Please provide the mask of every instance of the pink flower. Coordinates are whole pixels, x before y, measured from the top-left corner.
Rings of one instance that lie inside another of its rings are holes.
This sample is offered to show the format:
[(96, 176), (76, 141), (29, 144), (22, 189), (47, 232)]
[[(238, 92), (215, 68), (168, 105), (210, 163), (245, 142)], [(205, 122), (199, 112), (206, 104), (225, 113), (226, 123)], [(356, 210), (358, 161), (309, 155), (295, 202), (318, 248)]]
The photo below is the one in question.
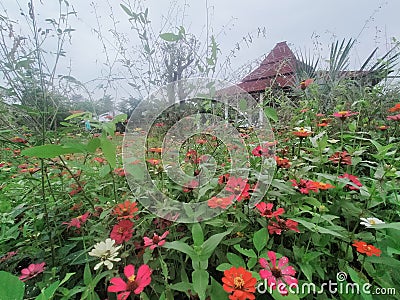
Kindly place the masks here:
[(164, 245), (166, 241), (165, 240), (166, 236), (169, 234), (169, 230), (165, 232), (160, 236), (155, 233), (154, 234), (152, 239), (148, 238), (149, 237), (144, 237), (144, 245), (145, 247), (149, 247), (150, 245), (150, 249), (153, 250), (157, 247), (160, 247)]
[(151, 275), (152, 271), (147, 264), (143, 264), (145, 265), (140, 266), (138, 270), (137, 275), (135, 275), (135, 267), (132, 265), (127, 265), (124, 269), (124, 274), (128, 280), (126, 283), (122, 278), (117, 277), (111, 278), (110, 282), (112, 285), (108, 287), (108, 292), (113, 292), (117, 293), (117, 300), (123, 300), (128, 299), (129, 295), (133, 292), (135, 294), (139, 294), (143, 291), (145, 287), (149, 285), (151, 281)]
[(19, 278), (20, 280), (25, 281), (37, 276), (39, 274), (43, 272), (45, 267), (46, 262), (41, 262), (43, 263), (35, 264), (31, 264), (27, 267), (29, 268), (22, 269), (21, 274), (21, 275)]
[(299, 233), (300, 232), (298, 228), (297, 229), (298, 223), (298, 222), (289, 219), (289, 220), (278, 219), (280, 218), (276, 217), (277, 221), (278, 222), (270, 221), (268, 225), (268, 230), (270, 234), (275, 234), (275, 233), (279, 235), (283, 232), (281, 231), (287, 231), (292, 230)]
[(240, 178), (234, 177), (230, 177), (227, 183), (226, 188), (227, 191), (232, 193), (236, 196), (235, 197), (239, 202), (246, 198), (250, 197), (249, 192), (250, 186), (247, 182), (247, 179)]
[(387, 119), (388, 120), (396, 121), (400, 121), (400, 114), (398, 114), (396, 115), (388, 116)]
[(282, 208), (278, 208), (275, 212), (272, 212), (272, 210), (274, 205), (273, 203), (269, 203), (261, 202), (256, 205), (256, 207), (262, 216), (268, 218), (277, 217), (285, 212), (286, 211)]
[(259, 274), (262, 279), (266, 279), (268, 287), (276, 290), (278, 286), (278, 291), (283, 295), (288, 295), (288, 290), (286, 289), (286, 285), (293, 286), (291, 287), (298, 285), (298, 280), (293, 277), (296, 273), (295, 269), (291, 266), (287, 265), (289, 261), (287, 257), (282, 257), (278, 260), (278, 266), (276, 260), (276, 253), (272, 251), (268, 251), (268, 255), (270, 263), (264, 258), (260, 258), (259, 262), (263, 270), (260, 270)]
[(114, 225), (112, 230), (110, 236), (111, 239), (115, 240), (116, 244), (120, 244), (122, 243), (130, 240), (133, 234), (133, 227), (134, 223), (129, 220), (125, 219)]
[(80, 229), (82, 224), (85, 223), (88, 218), (90, 214), (91, 213), (87, 212), (85, 214), (72, 219), (70, 222), (65, 222), (61, 223), (64, 224), (68, 225), (68, 228), (73, 227), (77, 227), (75, 228)]
[(189, 182), (184, 184), (183, 189), (182, 187), (183, 192), (188, 193), (192, 191), (197, 188), (198, 188), (199, 184), (199, 181), (197, 180), (193, 180)]
[(340, 118), (341, 121), (343, 121), (347, 118), (354, 115), (358, 115), (359, 114), (358, 112), (344, 111), (338, 111), (340, 112), (336, 112), (332, 115), (335, 117)]
[(230, 204), (231, 206), (233, 199), (234, 201), (234, 196), (232, 195), (228, 197), (217, 197), (215, 196), (208, 200), (207, 203), (210, 208), (216, 208), (218, 207), (222, 209), (226, 209)]
[[(354, 184), (352, 185), (349, 184), (345, 186), (345, 187), (351, 190), (359, 190), (359, 186), (360, 188), (362, 185), (358, 178), (356, 176), (346, 173), (337, 177), (340, 178), (344, 178), (350, 180), (351, 184), (352, 183)], [(354, 186), (355, 185), (357, 186)]]

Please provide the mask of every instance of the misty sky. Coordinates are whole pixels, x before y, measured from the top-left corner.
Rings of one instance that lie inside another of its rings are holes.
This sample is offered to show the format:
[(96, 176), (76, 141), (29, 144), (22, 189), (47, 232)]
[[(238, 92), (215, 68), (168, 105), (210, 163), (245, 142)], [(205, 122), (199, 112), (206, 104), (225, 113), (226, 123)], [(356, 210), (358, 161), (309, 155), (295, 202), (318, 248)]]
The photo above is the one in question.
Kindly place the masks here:
[[(172, 8), (181, 8), (172, 12), (170, 26), (183, 25), (187, 31), (195, 34), (205, 43), (207, 34), (206, 27), (207, 21), (209, 25), (208, 35), (215, 34), (221, 50), (220, 63), (240, 41), (240, 49), (232, 60), (231, 70), (266, 55), (278, 42), (287, 41), (292, 50), (319, 54), (326, 59), (328, 55), (328, 48), (333, 39), (356, 38), (357, 42), (352, 53), (351, 65), (354, 70), (365, 60), (375, 47), (379, 47), (379, 57), (393, 45), (392, 38), (400, 39), (400, 23), (398, 15), (400, 11), (400, 1), (394, 0), (383, 1), (363, 0), (333, 0), (329, 1), (319, 0), (288, 0), (284, 1), (254, 0), (239, 1), (233, 0), (198, 0), (186, 1), (175, 0)], [(114, 27), (110, 17), (111, 11), (117, 23), (117, 30), (126, 34), (132, 44), (138, 43), (128, 21), (128, 17), (119, 5), (125, 1), (109, 0), (96, 0), (92, 1), (80, 0), (68, 0), (77, 13), (77, 17), (70, 16), (71, 27), (77, 30), (72, 34), (71, 44), (66, 43), (66, 58), (61, 63), (57, 73), (68, 74), (70, 68), (72, 75), (83, 82), (87, 82), (108, 71), (104, 64), (106, 60), (103, 47), (93, 29), (101, 29), (108, 52), (112, 59), (114, 42), (109, 30)], [(156, 35), (161, 31), (160, 26), (165, 23), (165, 18), (171, 11), (170, 0), (148, 0), (143, 2), (144, 7), (149, 7), (149, 17)], [(0, 0), (0, 9), (7, 12), (8, 17), (19, 22), (18, 30), (26, 34), (27, 28), (19, 12), (20, 7), (27, 12), (27, 0)], [(38, 20), (57, 17), (58, 9), (58, 1), (54, 0), (35, 1), (35, 9)], [(257, 38), (257, 28), (266, 28), (266, 37)], [(252, 42), (248, 43), (242, 38), (247, 36), (247, 41), (252, 37)], [(50, 43), (48, 47), (55, 47)]]

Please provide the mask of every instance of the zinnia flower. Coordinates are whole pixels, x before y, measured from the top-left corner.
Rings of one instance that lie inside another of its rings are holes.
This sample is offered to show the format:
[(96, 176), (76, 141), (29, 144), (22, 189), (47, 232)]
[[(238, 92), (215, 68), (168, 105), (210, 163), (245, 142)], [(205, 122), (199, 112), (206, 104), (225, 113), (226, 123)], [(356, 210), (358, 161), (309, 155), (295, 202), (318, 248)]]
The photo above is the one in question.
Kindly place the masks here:
[(388, 109), (390, 110), (387, 111), (391, 112), (395, 112), (400, 110), (400, 103), (396, 103), (398, 104), (395, 104), (395, 106)]
[(298, 228), (297, 229), (298, 223), (298, 222), (288, 219), (289, 220), (278, 219), (280, 218), (276, 217), (277, 221), (278, 222), (270, 221), (268, 225), (268, 230), (270, 234), (276, 234), (281, 235), (282, 231), (287, 231), (292, 230), (299, 233), (300, 232)]
[(310, 78), (305, 80), (304, 80), (300, 82), (300, 88), (303, 90), (305, 90), (308, 86), (312, 84), (314, 80)]
[(345, 151), (341, 152), (336, 152), (330, 157), (329, 158), (330, 161), (337, 164), (347, 165), (351, 165), (352, 164), (351, 157), (349, 153)]
[(364, 226), (368, 227), (379, 224), (383, 224), (386, 223), (381, 220), (377, 218), (373, 217), (368, 217), (370, 218), (360, 218), (360, 220), (363, 221), (359, 223), (362, 225), (366, 225)]
[(341, 119), (341, 121), (343, 121), (347, 118), (351, 116), (359, 114), (358, 112), (344, 111), (338, 111), (340, 112), (335, 112), (333, 115), (333, 116)]
[(373, 256), (371, 255), (380, 256), (381, 252), (381, 250), (377, 248), (362, 241), (354, 241), (352, 245), (354, 246), (359, 253), (365, 254), (368, 256)]
[(228, 299), (235, 300), (244, 300), (248, 299), (252, 300), (256, 298), (254, 294), (255, 290), (255, 285), (257, 282), (256, 278), (254, 278), (250, 272), (246, 270), (242, 267), (237, 268), (233, 267), (224, 271), (224, 276), (222, 279), (223, 284), (223, 288), (226, 292), (230, 294)]
[(148, 238), (149, 237), (144, 237), (144, 246), (146, 247), (150, 247), (151, 250), (154, 250), (156, 247), (160, 247), (164, 245), (166, 241), (165, 240), (166, 237), (169, 233), (169, 231), (166, 231), (160, 236), (155, 233), (154, 234), (152, 239)]
[(114, 246), (115, 242), (115, 241), (109, 238), (108, 238), (103, 242), (96, 243), (93, 249), (88, 254), (91, 256), (98, 257), (102, 260), (94, 267), (94, 271), (100, 268), (103, 264), (110, 270), (114, 267), (112, 262), (117, 262), (121, 260), (121, 258), (118, 258), (118, 250), (123, 246)]
[(290, 163), (288, 159), (286, 158), (282, 158), (278, 156), (275, 156), (275, 160), (277, 164), (277, 165), (278, 168), (282, 168), (289, 169), (291, 164)]
[(189, 182), (184, 185), (182, 189), (184, 191), (182, 192), (188, 193), (192, 191), (198, 187), (199, 185), (199, 181), (197, 180), (193, 180)]
[(133, 233), (133, 227), (134, 223), (132, 221), (123, 219), (125, 220), (121, 220), (118, 224), (114, 225), (112, 230), (110, 236), (111, 239), (115, 240), (116, 244), (120, 244), (127, 241), (132, 237)]
[(291, 266), (287, 265), (289, 261), (287, 257), (281, 257), (277, 265), (276, 253), (272, 251), (268, 251), (268, 255), (270, 263), (264, 258), (260, 258), (259, 263), (263, 269), (259, 273), (261, 278), (267, 280), (267, 285), (273, 289), (277, 289), (283, 295), (288, 295), (288, 291), (285, 286), (288, 285), (291, 287), (298, 285), (298, 280), (293, 277), (296, 273), (295, 269)]
[(256, 207), (262, 216), (268, 218), (277, 217), (285, 212), (286, 211), (282, 208), (278, 208), (275, 212), (272, 212), (272, 210), (274, 205), (273, 203), (269, 203), (261, 202), (256, 205)]
[(138, 211), (137, 204), (136, 202), (131, 202), (128, 200), (127, 200), (124, 202), (119, 204), (115, 207), (113, 213), (118, 216), (116, 217), (119, 219), (130, 219), (134, 218), (134, 214)]
[(313, 132), (304, 129), (302, 126), (298, 131), (292, 132), (294, 135), (302, 139), (303, 138), (307, 137), (313, 134), (311, 133)]
[(216, 208), (218, 207), (222, 209), (226, 209), (229, 205), (231, 205), (234, 198), (234, 196), (232, 195), (228, 197), (217, 197), (215, 196), (208, 200), (207, 203), (210, 208)]
[(347, 188), (351, 190), (359, 190), (359, 186), (360, 188), (362, 185), (358, 178), (356, 176), (346, 173), (337, 177), (340, 178), (344, 178), (349, 180), (354, 184), (349, 184), (345, 186)]
[(35, 264), (31, 264), (26, 268), (21, 270), (21, 275), (19, 278), (20, 280), (25, 281), (37, 276), (39, 274), (43, 272), (45, 268), (45, 262), (41, 262), (43, 263)]
[(82, 215), (72, 219), (70, 222), (65, 222), (61, 223), (64, 224), (68, 225), (68, 228), (73, 227), (77, 227), (75, 228), (80, 229), (82, 224), (85, 223), (88, 218), (90, 214), (91, 213), (87, 212), (86, 213)]
[(152, 271), (147, 264), (143, 264), (145, 265), (140, 266), (138, 270), (137, 275), (135, 275), (135, 267), (132, 265), (127, 265), (124, 269), (124, 275), (128, 278), (126, 283), (122, 278), (116, 277), (113, 278), (109, 281), (112, 285), (108, 287), (107, 292), (113, 292), (117, 293), (117, 300), (123, 300), (128, 299), (129, 295), (133, 292), (135, 294), (139, 294), (143, 291), (145, 287), (149, 285), (151, 281), (151, 275)]
[(235, 197), (239, 202), (246, 198), (250, 197), (249, 192), (250, 186), (247, 182), (247, 179), (240, 178), (234, 177), (230, 177), (228, 183), (227, 181), (226, 189), (228, 192), (232, 192), (235, 196)]
[(388, 116), (387, 119), (388, 120), (396, 121), (400, 121), (400, 114), (398, 114), (396, 115)]
[(289, 181), (292, 182), (292, 186), (296, 188), (300, 193), (305, 194), (309, 194), (310, 191), (317, 192), (318, 192), (318, 183), (310, 180), (300, 179), (299, 183), (297, 180), (293, 179)]

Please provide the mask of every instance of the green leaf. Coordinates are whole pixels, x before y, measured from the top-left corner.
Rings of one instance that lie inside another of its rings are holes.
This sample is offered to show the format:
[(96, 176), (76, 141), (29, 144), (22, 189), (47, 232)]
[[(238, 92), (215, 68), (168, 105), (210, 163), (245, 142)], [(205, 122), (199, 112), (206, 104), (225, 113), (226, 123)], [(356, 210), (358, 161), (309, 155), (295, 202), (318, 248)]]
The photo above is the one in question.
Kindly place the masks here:
[(253, 238), (253, 244), (258, 253), (259, 252), (268, 245), (267, 244), (269, 238), (268, 233), (266, 228), (263, 228), (254, 233)]
[(243, 258), (233, 253), (228, 253), (227, 252), (226, 257), (231, 264), (236, 267), (241, 267), (246, 268), (245, 262), (244, 262)]
[(130, 9), (124, 5), (122, 4), (120, 4), (121, 8), (125, 11), (125, 13), (131, 17), (136, 17), (136, 15), (132, 13)]
[(192, 235), (194, 243), (194, 246), (201, 246), (204, 242), (204, 236), (203, 231), (200, 224), (198, 223), (194, 223), (192, 227)]
[(89, 285), (92, 281), (92, 276), (89, 264), (87, 262), (85, 265), (83, 277), (85, 286), (86, 285)]
[(64, 119), (64, 120), (68, 120), (82, 116), (86, 114), (88, 114), (88, 112), (78, 112), (80, 113), (76, 113), (69, 116)]
[(399, 230), (400, 230), (400, 222), (395, 222), (393, 223), (389, 223), (379, 224), (373, 225), (367, 228), (383, 229), (388, 228)]
[(209, 279), (209, 275), (207, 271), (199, 269), (192, 272), (192, 279), (193, 283), (192, 283), (194, 291), (199, 295), (200, 300), (204, 300), (206, 295), (206, 290), (208, 285)]
[(98, 147), (100, 147), (100, 139), (98, 138), (94, 138), (90, 140), (87, 145), (87, 151), (92, 153), (96, 153), (95, 152)]
[(301, 224), (310, 230), (314, 232), (326, 234), (328, 234), (339, 237), (344, 238), (341, 234), (337, 232), (320, 226), (310, 222), (308, 222), (304, 220), (296, 218), (293, 218), (291, 219)]
[(207, 259), (211, 256), (215, 249), (226, 235), (227, 235), (234, 229), (232, 228), (222, 233), (216, 234), (212, 236), (203, 243), (201, 253), (202, 259)]
[(59, 145), (49, 144), (45, 144), (47, 145), (44, 145), (33, 147), (26, 149), (21, 152), (21, 155), (28, 156), (34, 156), (38, 158), (53, 158), (61, 155), (68, 154), (76, 153), (80, 153), (84, 152), (81, 147), (71, 147)]
[(115, 168), (116, 166), (116, 146), (109, 140), (105, 138), (104, 138), (102, 139), (101, 140), (101, 146), (104, 155), (111, 167), (111, 168)]
[(166, 41), (171, 42), (177, 41), (181, 39), (181, 36), (179, 35), (177, 35), (173, 33), (162, 33), (164, 34), (160, 34), (160, 38)]
[(35, 298), (35, 300), (48, 300), (53, 298), (55, 292), (60, 285), (60, 281), (55, 281), (57, 282), (52, 283), (49, 287), (45, 288), (38, 297)]
[(24, 298), (25, 286), (25, 284), (16, 276), (4, 271), (0, 271), (0, 299), (12, 299), (19, 300)]
[(223, 263), (219, 265), (218, 265), (216, 269), (218, 271), (224, 271), (229, 269), (233, 267), (231, 264), (227, 263)]
[(223, 288), (221, 284), (212, 277), (211, 278), (211, 289), (209, 293), (211, 298), (211, 300), (228, 300), (228, 294)]
[(253, 249), (246, 249), (242, 248), (239, 244), (235, 244), (237, 245), (234, 245), (234, 248), (240, 253), (246, 256), (246, 257), (250, 257), (257, 258), (257, 254), (255, 253)]
[(275, 122), (279, 121), (278, 120), (278, 116), (277, 113), (275, 109), (270, 107), (264, 107), (264, 113), (267, 117)]
[(169, 242), (165, 243), (163, 247), (169, 249), (173, 249), (179, 251), (188, 255), (192, 259), (197, 258), (197, 254), (192, 247), (188, 245), (185, 243), (178, 241), (172, 241), (174, 242)]

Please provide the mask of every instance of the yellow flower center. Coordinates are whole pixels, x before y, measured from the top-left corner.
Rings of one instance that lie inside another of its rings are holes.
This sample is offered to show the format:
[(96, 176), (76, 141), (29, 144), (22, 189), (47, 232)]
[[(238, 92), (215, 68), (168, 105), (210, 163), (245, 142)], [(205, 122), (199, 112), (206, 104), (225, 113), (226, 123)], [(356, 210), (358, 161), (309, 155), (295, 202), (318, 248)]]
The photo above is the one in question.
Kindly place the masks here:
[(133, 275), (129, 277), (128, 278), (129, 283), (130, 282), (134, 282), (136, 278), (136, 277), (137, 276)]
[(234, 283), (235, 289), (242, 289), (245, 284), (245, 282), (242, 277), (235, 277), (234, 279)]
[(374, 220), (369, 220), (369, 222), (371, 225), (375, 225), (376, 223), (376, 221)]
[(349, 112), (347, 111), (339, 111), (338, 113), (342, 115), (345, 115)]

